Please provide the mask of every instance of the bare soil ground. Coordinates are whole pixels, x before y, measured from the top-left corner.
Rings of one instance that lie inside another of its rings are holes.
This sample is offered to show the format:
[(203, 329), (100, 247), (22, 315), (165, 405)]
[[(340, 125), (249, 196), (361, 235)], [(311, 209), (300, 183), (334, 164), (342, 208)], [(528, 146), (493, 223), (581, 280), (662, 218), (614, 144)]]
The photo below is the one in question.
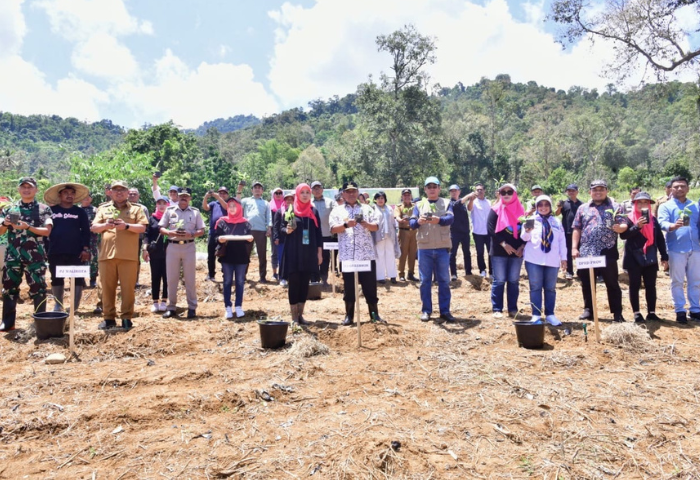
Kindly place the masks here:
[[(0, 402), (0, 478), (132, 479), (187, 478), (434, 478), (700, 478), (699, 375), (700, 327), (675, 325), (667, 276), (659, 278), (659, 315), (667, 320), (644, 326), (650, 342), (632, 346), (596, 342), (590, 324), (587, 341), (579, 317), (582, 302), (579, 282), (558, 282), (558, 313), (565, 326), (547, 330), (544, 350), (519, 349), (510, 319), (491, 319), (488, 283), (472, 276), (453, 283), (452, 303), (458, 324), (420, 323), (418, 285), (410, 282), (380, 287), (380, 313), (389, 324), (362, 324), (362, 348), (357, 347), (357, 327), (340, 327), (344, 309), (341, 295), (325, 291), (321, 300), (308, 302), (305, 316), (313, 325), (288, 335), (285, 349), (261, 350), (256, 318), (278, 316), (289, 320), (286, 290), (276, 285), (247, 284), (244, 303), (246, 318), (234, 322), (224, 320), (220, 285), (205, 281), (204, 264), (198, 270), (200, 304), (196, 321), (165, 319), (149, 312), (150, 296), (140, 289), (134, 330), (104, 333), (95, 328), (100, 319), (90, 314), (96, 302), (96, 290), (88, 291), (75, 327), (79, 360), (57, 365), (45, 365), (44, 358), (52, 352), (67, 353), (67, 338), (38, 341), (34, 335), (29, 302), (21, 304), (17, 330), (0, 336), (2, 398)], [(303, 358), (292, 347), (311, 338), (329, 346), (329, 354)], [(612, 328), (604, 290), (597, 293), (603, 329)], [(521, 281), (520, 306), (528, 303), (527, 280)], [(142, 265), (141, 282), (148, 282), (148, 265)], [(625, 296), (625, 317), (633, 317)], [(259, 278), (254, 267), (248, 278)], [(184, 290), (178, 304), (184, 307)]]

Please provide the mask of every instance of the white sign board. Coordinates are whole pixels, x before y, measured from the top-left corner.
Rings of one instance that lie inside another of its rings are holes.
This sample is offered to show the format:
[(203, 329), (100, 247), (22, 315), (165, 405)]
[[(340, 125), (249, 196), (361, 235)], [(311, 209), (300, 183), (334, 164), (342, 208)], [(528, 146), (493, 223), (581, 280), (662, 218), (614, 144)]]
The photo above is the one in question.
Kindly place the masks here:
[(342, 262), (342, 270), (344, 273), (349, 272), (364, 272), (371, 271), (371, 260), (364, 261), (352, 260), (347, 260)]
[(337, 250), (339, 249), (338, 244), (338, 242), (324, 242), (323, 245), (323, 249), (326, 250)]
[(580, 257), (575, 260), (577, 270), (578, 269), (602, 268), (606, 267), (606, 256), (593, 256), (591, 257)]
[(56, 278), (86, 278), (90, 276), (90, 266), (89, 265), (85, 266), (56, 266)]

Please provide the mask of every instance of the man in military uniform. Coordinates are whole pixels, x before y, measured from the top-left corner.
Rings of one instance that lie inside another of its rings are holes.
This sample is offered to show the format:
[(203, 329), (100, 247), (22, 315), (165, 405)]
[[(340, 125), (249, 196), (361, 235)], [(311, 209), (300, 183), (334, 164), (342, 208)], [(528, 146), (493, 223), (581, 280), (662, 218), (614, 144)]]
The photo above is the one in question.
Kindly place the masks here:
[(178, 205), (168, 208), (162, 217), (159, 223), (161, 234), (167, 236), (169, 243), (166, 253), (166, 268), (168, 288), (168, 303), (167, 310), (162, 317), (167, 318), (176, 317), (177, 292), (180, 270), (182, 266), (187, 298), (188, 309), (187, 318), (192, 319), (196, 317), (197, 300), (196, 287), (196, 248), (194, 240), (204, 234), (205, 226), (199, 210), (190, 206), (191, 192), (190, 188), (180, 188), (178, 194)]
[(8, 245), (5, 255), (5, 265), (3, 269), (3, 310), (0, 331), (15, 330), (16, 306), (23, 273), (29, 287), (29, 295), (33, 299), (35, 312), (45, 312), (46, 287), (45, 275), (47, 258), (42, 239), (50, 234), (53, 225), (51, 208), (36, 201), (37, 183), (33, 177), (24, 177), (19, 180), (18, 189), (20, 200), (4, 207), (0, 213), (0, 236), (7, 232)]
[(102, 286), (102, 299), (104, 310), (104, 321), (97, 327), (101, 329), (116, 328), (116, 289), (120, 286), (122, 299), (121, 308), (122, 327), (128, 330), (133, 327), (132, 319), (134, 314), (135, 294), (139, 252), (138, 247), (139, 235), (144, 232), (148, 221), (141, 208), (128, 202), (128, 185), (121, 180), (111, 184), (111, 201), (101, 205), (98, 209), (91, 228), (92, 232), (102, 234), (99, 253), (99, 270)]
[[(89, 263), (90, 267), (90, 281), (89, 288), (94, 289), (96, 286), (96, 281), (98, 274), (98, 234), (91, 232), (90, 235), (90, 242), (89, 247), (90, 259)], [(88, 196), (83, 199), (81, 203), (81, 206), (87, 215), (89, 223), (92, 224), (96, 214), (97, 208), (92, 203), (92, 193), (88, 191)]]

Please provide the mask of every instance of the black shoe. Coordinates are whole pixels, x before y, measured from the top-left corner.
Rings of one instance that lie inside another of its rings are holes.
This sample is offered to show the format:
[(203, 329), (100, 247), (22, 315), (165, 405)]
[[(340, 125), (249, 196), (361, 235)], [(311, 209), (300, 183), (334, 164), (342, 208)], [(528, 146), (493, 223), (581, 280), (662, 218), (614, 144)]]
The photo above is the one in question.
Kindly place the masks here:
[(646, 318), (647, 321), (662, 321), (662, 319), (657, 316), (654, 312), (652, 312), (648, 314)]
[(449, 323), (452, 323), (456, 322), (456, 318), (450, 313), (449, 312), (447, 313), (440, 314), (440, 318), (444, 320)]
[(418, 278), (416, 278), (413, 274), (409, 274), (407, 278), (410, 281), (419, 281)]
[(390, 280), (392, 284), (397, 284), (397, 279), (394, 277), (393, 276)]
[(349, 316), (346, 315), (346, 316), (341, 323), (342, 323), (343, 326), (349, 326), (354, 324), (353, 318)]
[(267, 278), (261, 278), (258, 283), (265, 284), (266, 284), (269, 282), (265, 279)]
[(625, 321), (625, 320), (622, 315), (623, 314), (614, 314), (613, 322), (622, 323), (626, 322)]
[(105, 320), (98, 325), (98, 329), (103, 330), (111, 329), (116, 328), (116, 321), (114, 320)]
[(690, 319), (697, 322), (700, 322), (700, 312), (690, 312), (689, 315)]
[(95, 308), (92, 313), (96, 315), (102, 314), (103, 313), (103, 309), (99, 306)]
[(584, 308), (583, 312), (579, 317), (580, 320), (589, 320), (593, 319), (593, 316), (591, 312), (588, 308)]
[(90, 285), (85, 288), (89, 289), (95, 289), (96, 287), (96, 282), (95, 280), (91, 280), (89, 284)]
[(1, 323), (0, 324), (0, 332), (8, 332), (14, 330), (15, 330), (15, 326), (13, 325), (6, 324), (3, 322)]
[(193, 319), (197, 317), (196, 312), (196, 310), (192, 309), (188, 309), (187, 315), (186, 318), (191, 319)]
[(634, 316), (634, 322), (637, 323), (645, 323), (645, 319), (643, 315), (640, 313), (635, 313)]
[(127, 331), (133, 328), (133, 322), (129, 319), (122, 319), (122, 328)]
[(163, 318), (170, 318), (177, 317), (177, 315), (176, 311), (172, 310), (168, 310), (163, 314)]
[(685, 311), (681, 312), (676, 312), (676, 322), (680, 324), (684, 324), (684, 325), (688, 323), (686, 313)]
[(386, 280), (378, 280), (377, 283), (382, 285), (386, 284)]
[(456, 274), (453, 274), (451, 277), (451, 281), (457, 281), (458, 278)]
[(430, 313), (426, 312), (422, 312), (420, 316), (420, 320), (424, 322), (426, 322), (430, 320)]

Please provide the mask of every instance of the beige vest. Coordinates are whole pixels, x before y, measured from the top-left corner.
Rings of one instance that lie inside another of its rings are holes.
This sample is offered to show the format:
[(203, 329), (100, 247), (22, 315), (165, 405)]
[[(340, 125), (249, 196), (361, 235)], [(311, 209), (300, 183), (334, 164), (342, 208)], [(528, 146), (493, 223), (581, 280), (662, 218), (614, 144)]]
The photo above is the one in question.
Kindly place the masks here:
[[(417, 231), (417, 241), (418, 249), (433, 249), (446, 248), (451, 249), (450, 227), (430, 224), (423, 224)], [(439, 198), (434, 204), (437, 210), (431, 211), (430, 204), (426, 199), (421, 200), (418, 204), (419, 211), (421, 215), (428, 212), (432, 212), (434, 216), (443, 216), (447, 209), (447, 203), (444, 198)]]

